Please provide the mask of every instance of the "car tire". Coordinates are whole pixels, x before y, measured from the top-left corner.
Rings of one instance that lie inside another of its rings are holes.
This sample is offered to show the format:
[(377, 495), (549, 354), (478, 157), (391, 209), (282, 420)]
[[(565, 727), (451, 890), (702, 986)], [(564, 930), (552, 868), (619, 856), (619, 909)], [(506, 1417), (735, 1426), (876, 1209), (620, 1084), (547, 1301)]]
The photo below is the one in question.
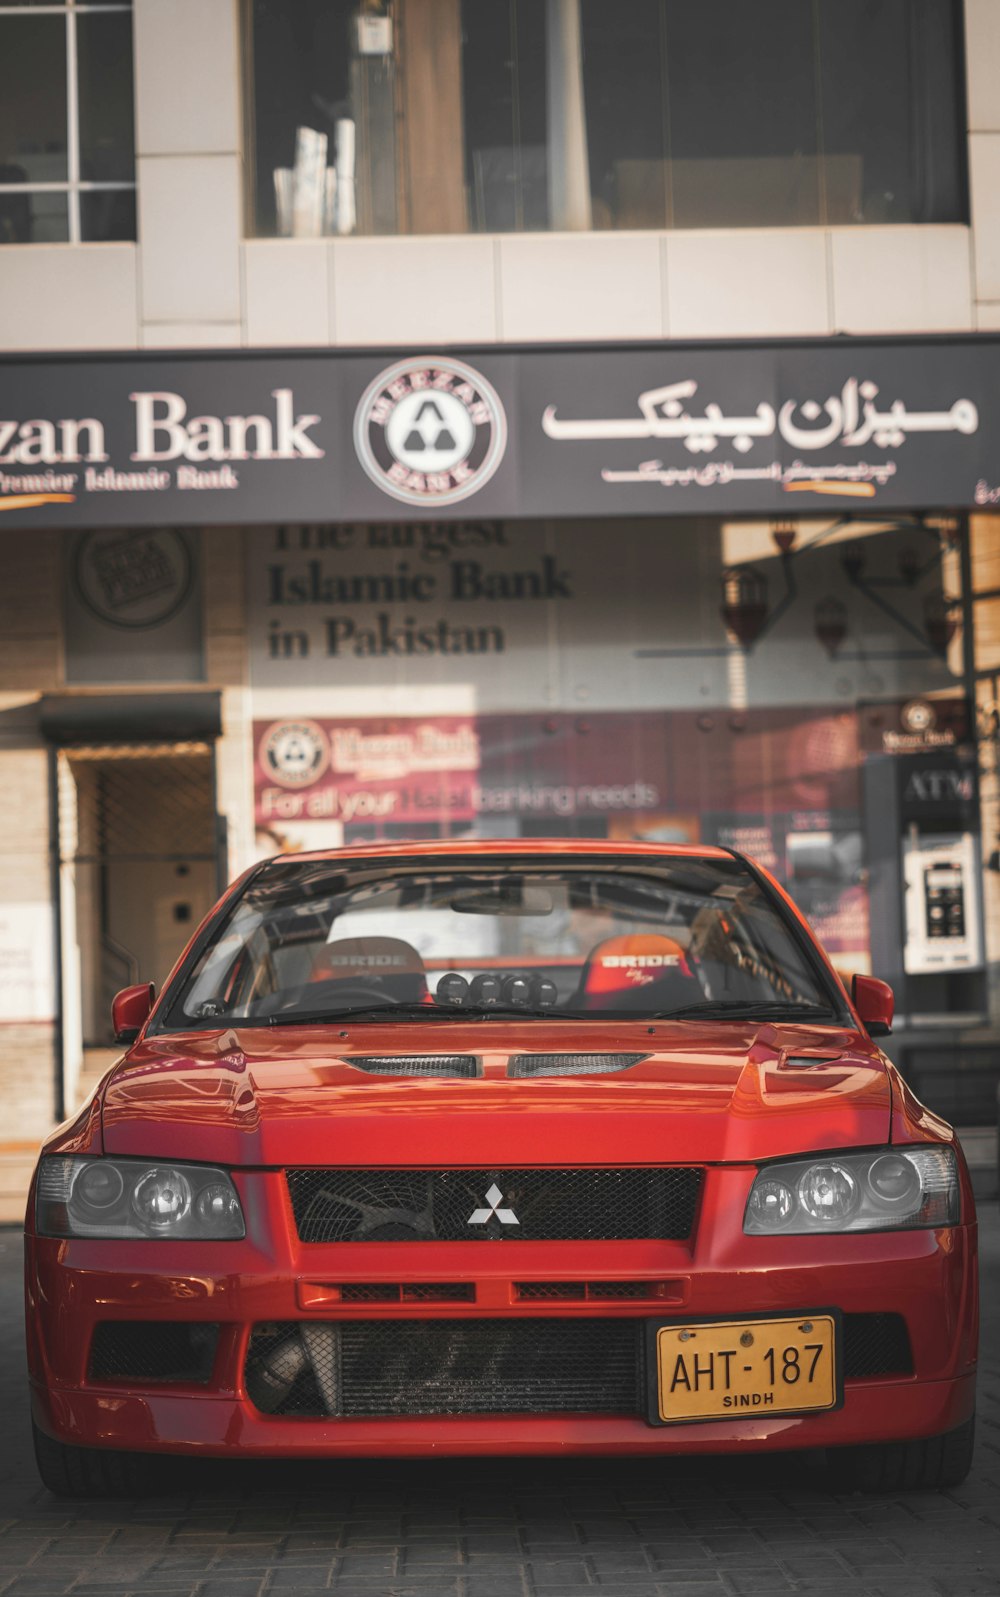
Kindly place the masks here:
[(828, 1466), (837, 1488), (844, 1491), (881, 1492), (957, 1487), (970, 1471), (974, 1451), (975, 1415), (961, 1426), (945, 1434), (913, 1441), (846, 1448), (831, 1450), (828, 1456)]
[(59, 1442), (40, 1430), (33, 1422), (32, 1427), (35, 1456), (38, 1472), (45, 1487), (56, 1496), (82, 1498), (135, 1497), (148, 1481), (149, 1462), (144, 1456), (108, 1450), (76, 1447)]

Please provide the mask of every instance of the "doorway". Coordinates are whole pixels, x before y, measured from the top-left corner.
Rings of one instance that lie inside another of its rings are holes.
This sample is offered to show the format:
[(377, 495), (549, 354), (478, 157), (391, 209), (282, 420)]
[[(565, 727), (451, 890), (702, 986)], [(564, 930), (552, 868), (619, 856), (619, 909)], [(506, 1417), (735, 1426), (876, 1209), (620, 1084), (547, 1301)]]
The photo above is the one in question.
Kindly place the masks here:
[(152, 981), (160, 989), (173, 963), (217, 897), (225, 874), (223, 829), (216, 811), (214, 756), (210, 743), (169, 743), (63, 748), (58, 755), (60, 902), (63, 999), (63, 1077), (65, 1110), (75, 1109), (119, 1052), (111, 1028), (110, 1005), (115, 992), (134, 983)]

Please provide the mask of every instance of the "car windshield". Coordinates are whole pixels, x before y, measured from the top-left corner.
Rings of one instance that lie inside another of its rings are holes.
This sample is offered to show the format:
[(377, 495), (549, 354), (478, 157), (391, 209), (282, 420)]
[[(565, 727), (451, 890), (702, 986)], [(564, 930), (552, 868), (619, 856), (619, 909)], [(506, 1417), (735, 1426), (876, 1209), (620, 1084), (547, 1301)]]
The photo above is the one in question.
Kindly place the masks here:
[(319, 1022), (353, 1016), (405, 1020), (519, 1015), (525, 1018), (804, 1018), (844, 1023), (844, 1006), (802, 935), (746, 865), (734, 859), (664, 857), (661, 861), (526, 863), (479, 855), (475, 862), (391, 862), (273, 861), (256, 875), (168, 992), (158, 1030)]

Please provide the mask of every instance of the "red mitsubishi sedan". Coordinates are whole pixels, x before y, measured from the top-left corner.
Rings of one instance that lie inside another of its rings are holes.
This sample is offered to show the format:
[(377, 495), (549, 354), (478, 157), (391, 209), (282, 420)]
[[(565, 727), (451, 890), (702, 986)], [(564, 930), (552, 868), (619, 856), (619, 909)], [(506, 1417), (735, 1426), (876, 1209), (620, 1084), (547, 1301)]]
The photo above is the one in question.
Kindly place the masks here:
[(916, 1101), (874, 1039), (889, 1031), (893, 995), (881, 982), (857, 975), (849, 996), (789, 898), (764, 871), (729, 850), (584, 842), (447, 842), (360, 848), (270, 860), (244, 875), (199, 929), (156, 1002), (148, 985), (115, 1000), (115, 1029), (126, 1050), (82, 1112), (44, 1145), (28, 1205), (26, 1276), (30, 1371), (38, 1469), (53, 1492), (86, 1495), (134, 1489), (139, 1454), (251, 1458), (525, 1454), (694, 1454), (823, 1448), (839, 1482), (867, 1488), (950, 1486), (966, 1476), (972, 1455), (977, 1327), (976, 1222), (968, 1175), (952, 1129)]

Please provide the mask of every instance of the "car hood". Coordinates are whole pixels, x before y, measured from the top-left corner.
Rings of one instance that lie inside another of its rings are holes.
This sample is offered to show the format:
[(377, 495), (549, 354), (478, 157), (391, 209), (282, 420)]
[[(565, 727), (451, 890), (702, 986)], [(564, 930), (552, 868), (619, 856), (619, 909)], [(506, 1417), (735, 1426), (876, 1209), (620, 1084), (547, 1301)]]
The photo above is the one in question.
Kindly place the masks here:
[[(245, 1029), (153, 1036), (133, 1048), (102, 1086), (103, 1141), (107, 1153), (205, 1161), (237, 1166), (305, 1164), (380, 1165), (525, 1165), (745, 1161), (823, 1149), (881, 1144), (889, 1139), (891, 1091), (885, 1064), (877, 1049), (858, 1032), (837, 1027), (746, 1023), (452, 1022), (433, 1023)], [(513, 1055), (617, 1054), (640, 1055), (639, 1063), (613, 1073), (509, 1078), (508, 1061)], [(372, 1075), (351, 1060), (433, 1054), (472, 1054), (482, 1063), (476, 1079)]]

